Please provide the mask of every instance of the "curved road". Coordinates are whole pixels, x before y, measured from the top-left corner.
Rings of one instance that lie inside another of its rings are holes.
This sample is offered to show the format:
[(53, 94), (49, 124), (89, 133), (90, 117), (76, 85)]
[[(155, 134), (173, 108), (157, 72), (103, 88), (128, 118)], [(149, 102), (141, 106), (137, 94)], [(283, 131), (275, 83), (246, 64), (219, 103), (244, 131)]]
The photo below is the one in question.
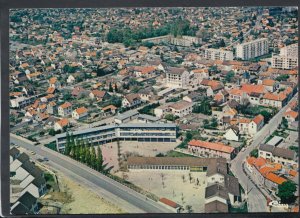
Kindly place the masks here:
[(169, 209), (161, 204), (146, 198), (145, 196), (111, 179), (88, 167), (72, 159), (52, 150), (45, 147), (36, 146), (30, 141), (14, 134), (10, 134), (10, 142), (18, 145), (31, 151), (35, 151), (37, 155), (48, 158), (50, 164), (58, 170), (64, 173), (70, 174), (71, 171), (74, 176), (88, 180), (95, 187), (106, 190), (114, 201), (113, 203), (117, 205), (122, 208), (126, 207), (130, 209), (129, 213), (175, 213)]
[[(279, 111), (255, 136), (250, 146), (248, 146), (244, 152), (240, 152), (236, 157), (231, 163), (231, 169), (234, 174), (238, 179), (240, 183), (244, 189), (250, 191), (248, 194), (248, 208), (249, 212), (268, 212), (267, 203), (266, 199), (263, 195), (258, 189), (248, 178), (243, 171), (243, 163), (247, 157), (253, 149), (258, 147), (269, 135), (275, 131), (280, 123), (285, 112), (288, 107), (289, 103)], [(296, 94), (291, 101), (297, 98), (298, 94)]]

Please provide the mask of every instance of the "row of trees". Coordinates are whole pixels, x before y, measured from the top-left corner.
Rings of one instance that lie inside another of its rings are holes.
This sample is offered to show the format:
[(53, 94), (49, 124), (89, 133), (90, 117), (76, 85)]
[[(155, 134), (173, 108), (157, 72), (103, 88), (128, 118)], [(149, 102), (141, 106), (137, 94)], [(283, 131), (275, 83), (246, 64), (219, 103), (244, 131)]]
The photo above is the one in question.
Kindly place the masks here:
[(198, 29), (199, 28), (195, 26), (191, 26), (189, 20), (179, 19), (171, 23), (169, 23), (161, 27), (157, 28), (153, 28), (153, 26), (146, 27), (135, 30), (133, 30), (127, 27), (125, 28), (112, 28), (108, 33), (106, 38), (109, 43), (123, 43), (126, 47), (135, 45), (136, 42), (140, 42), (142, 39), (161, 36), (165, 35), (170, 34), (174, 35), (175, 37), (185, 35), (195, 36)]
[(204, 99), (200, 101), (200, 102), (195, 105), (194, 104), (193, 111), (191, 112), (196, 113), (201, 113), (207, 115), (211, 115), (212, 112), (210, 103), (210, 99), (208, 98), (204, 98)]
[(97, 147), (97, 152), (94, 146), (90, 143), (84, 140), (80, 139), (75, 141), (75, 139), (73, 135), (67, 132), (66, 143), (64, 153), (65, 155), (69, 156), (74, 159), (83, 163), (96, 170), (100, 172), (107, 173), (108, 173), (108, 169), (105, 169), (107, 164), (104, 164), (102, 153), (100, 146)]

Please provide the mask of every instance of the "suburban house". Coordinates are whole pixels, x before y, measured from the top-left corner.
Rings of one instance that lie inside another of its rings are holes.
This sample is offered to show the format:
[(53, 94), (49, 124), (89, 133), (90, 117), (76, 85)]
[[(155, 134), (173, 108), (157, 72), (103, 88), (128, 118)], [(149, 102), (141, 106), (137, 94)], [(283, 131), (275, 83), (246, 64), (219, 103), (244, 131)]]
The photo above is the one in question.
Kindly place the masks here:
[(282, 93), (277, 94), (271, 93), (267, 93), (262, 97), (263, 103), (263, 105), (270, 106), (278, 108), (282, 108), (283, 107), (287, 104), (287, 100), (288, 100), (285, 94), (281, 92)]
[(88, 111), (85, 107), (81, 107), (76, 109), (72, 112), (72, 118), (76, 119), (77, 120), (82, 119), (88, 116)]
[(285, 112), (284, 116), (287, 120), (290, 124), (291, 123), (294, 122), (298, 120), (298, 112), (291, 110), (287, 110), (287, 112)]
[(65, 117), (71, 115), (72, 111), (72, 104), (69, 102), (65, 102), (65, 103), (59, 106), (58, 109), (58, 115), (62, 117)]
[(108, 96), (110, 95), (105, 91), (95, 90), (94, 90), (90, 92), (89, 97), (92, 99), (96, 99), (96, 101), (101, 101), (107, 97)]
[(134, 107), (140, 105), (142, 103), (141, 100), (140, 96), (139, 95), (134, 93), (135, 94), (129, 94), (124, 97), (122, 101), (122, 106), (125, 107), (131, 107), (129, 108)]
[(235, 153), (235, 149), (233, 147), (225, 145), (221, 143), (209, 142), (198, 140), (193, 140), (188, 143), (188, 148), (189, 152), (198, 156), (209, 157), (220, 157), (230, 160), (234, 157)]
[(207, 88), (207, 96), (214, 96), (217, 92), (218, 94), (218, 91), (222, 90), (224, 87), (222, 83), (216, 80), (213, 80), (203, 79), (201, 83), (200, 84), (201, 87), (206, 88)]
[(226, 131), (224, 135), (223, 135), (226, 140), (233, 141), (239, 141), (239, 128), (235, 126), (230, 126)]
[(60, 89), (61, 87), (61, 85), (57, 78), (58, 77), (53, 77), (49, 79), (49, 86), (56, 89)]
[(189, 72), (185, 69), (183, 68), (169, 67), (166, 72), (166, 85), (167, 87), (176, 88), (187, 88), (187, 87), (189, 84)]
[(191, 113), (192, 113), (193, 105), (194, 105), (193, 103), (182, 100), (183, 101), (176, 102), (172, 104), (169, 105), (170, 112), (175, 116), (182, 117), (187, 115)]
[(255, 178), (258, 183), (258, 185), (262, 185), (268, 188), (268, 189), (277, 190), (278, 186), (279, 185), (288, 180), (279, 175), (282, 175), (282, 165), (277, 163), (276, 164), (268, 163), (265, 159), (261, 157), (257, 158), (253, 157), (249, 157), (245, 160), (245, 164), (246, 168), (251, 175), (251, 176)]
[(118, 108), (113, 105), (109, 105), (104, 107), (100, 110), (105, 113), (110, 113), (115, 114), (117, 109)]
[(259, 147), (259, 157), (261, 157), (272, 162), (279, 163), (285, 165), (293, 165), (297, 164), (296, 159), (296, 152), (292, 150), (283, 148), (277, 147), (271, 145), (265, 144), (261, 144)]
[(58, 121), (54, 124), (54, 130), (57, 131), (63, 131), (63, 129), (69, 125), (69, 122), (67, 118), (64, 118)]
[(249, 123), (248, 128), (248, 132), (250, 135), (254, 135), (259, 131), (261, 130), (264, 125), (264, 117), (260, 114), (253, 118), (253, 120)]

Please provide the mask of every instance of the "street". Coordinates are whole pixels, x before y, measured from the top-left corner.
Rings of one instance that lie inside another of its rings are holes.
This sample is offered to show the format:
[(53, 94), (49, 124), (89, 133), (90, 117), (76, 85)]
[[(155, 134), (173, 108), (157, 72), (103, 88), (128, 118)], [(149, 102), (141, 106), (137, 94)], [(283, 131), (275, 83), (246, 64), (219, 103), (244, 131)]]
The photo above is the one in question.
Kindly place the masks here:
[[(272, 132), (276, 130), (281, 121), (285, 111), (288, 107), (288, 104), (280, 110), (258, 133), (254, 136), (252, 144), (246, 148), (245, 152), (240, 152), (231, 163), (231, 169), (234, 174), (238, 179), (240, 183), (247, 193), (247, 189), (251, 190), (248, 195), (248, 208), (249, 212), (267, 212), (267, 200), (263, 195), (256, 187), (252, 182), (250, 182), (248, 178), (243, 171), (243, 163), (252, 150), (261, 144)], [(298, 94), (296, 94), (291, 101), (297, 98)]]
[(107, 201), (108, 200), (122, 208), (127, 211), (131, 213), (172, 213), (172, 211), (160, 204), (156, 202), (146, 198), (145, 196), (117, 182), (82, 164), (76, 161), (57, 152), (51, 150), (45, 147), (39, 146), (34, 146), (33, 143), (16, 135), (10, 134), (10, 142), (35, 152), (37, 156), (38, 155), (49, 159), (49, 164), (51, 164), (53, 168), (67, 174), (68, 175), (72, 174), (72, 176), (77, 178), (78, 181), (84, 181), (83, 185), (88, 183), (86, 182), (92, 183), (95, 188), (100, 188), (102, 192), (106, 191), (105, 197), (108, 197)]

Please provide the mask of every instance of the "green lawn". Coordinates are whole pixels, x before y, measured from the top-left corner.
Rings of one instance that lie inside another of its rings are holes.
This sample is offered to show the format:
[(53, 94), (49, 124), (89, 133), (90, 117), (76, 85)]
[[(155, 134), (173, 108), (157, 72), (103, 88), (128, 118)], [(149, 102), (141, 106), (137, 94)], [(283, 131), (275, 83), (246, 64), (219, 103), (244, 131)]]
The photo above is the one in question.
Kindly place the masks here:
[(167, 152), (166, 156), (169, 157), (195, 157), (192, 155), (186, 154), (175, 151), (172, 150), (172, 151)]

